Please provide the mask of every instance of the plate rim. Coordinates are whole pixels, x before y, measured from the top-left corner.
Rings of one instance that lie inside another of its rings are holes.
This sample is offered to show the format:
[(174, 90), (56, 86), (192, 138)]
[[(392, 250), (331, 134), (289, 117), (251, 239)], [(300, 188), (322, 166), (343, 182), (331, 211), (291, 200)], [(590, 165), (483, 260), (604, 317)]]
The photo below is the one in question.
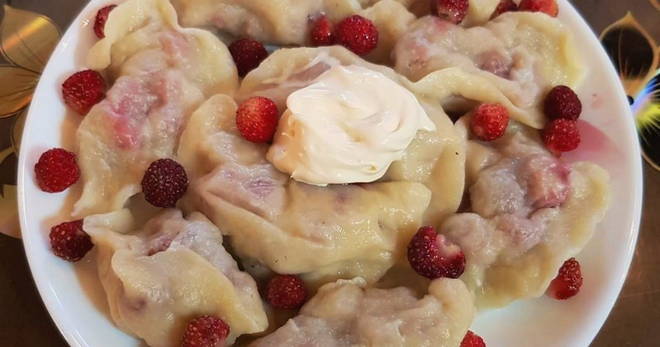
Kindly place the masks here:
[[(21, 238), (32, 278), (42, 302), (46, 309), (51, 320), (68, 345), (78, 347), (89, 347), (82, 337), (67, 331), (69, 325), (61, 311), (64, 306), (57, 296), (56, 292), (42, 276), (35, 276), (39, 265), (31, 251), (34, 240), (30, 237), (26, 237), (24, 230), (27, 230), (26, 224), (27, 212), (27, 198), (25, 192), (25, 184), (31, 182), (26, 171), (28, 158), (27, 149), (27, 136), (21, 136), (20, 148), (24, 149), (19, 152), (17, 175), (17, 200)], [(54, 63), (53, 57), (61, 51), (67, 50), (70, 43), (76, 45), (72, 42), (68, 42), (79, 28), (80, 23), (85, 23), (87, 15), (95, 5), (102, 0), (89, 0), (72, 19), (57, 45), (49, 57), (47, 62), (43, 69), (38, 84), (34, 90), (33, 97), (27, 111), (23, 131), (27, 130), (35, 118), (33, 105), (37, 103), (36, 97), (41, 90), (48, 87), (42, 78), (51, 68)]]
[[(620, 295), (629, 273), (639, 237), (643, 207), (644, 191), (643, 157), (635, 123), (635, 117), (630, 107), (625, 107), (625, 113), (618, 116), (626, 118), (624, 122), (628, 135), (633, 141), (632, 153), (635, 157), (634, 164), (631, 168), (634, 181), (633, 204), (630, 208), (632, 218), (629, 222), (628, 243), (625, 247), (626, 258), (624, 262), (625, 270), (616, 276), (616, 283), (610, 290), (606, 303), (601, 304), (597, 322), (592, 322), (591, 326), (597, 326), (588, 333), (583, 333), (581, 345), (588, 346), (592, 343), (608, 319)], [(607, 68), (603, 71), (607, 79), (617, 90), (617, 96), (625, 105), (629, 105), (626, 91), (615, 67), (596, 33), (573, 4), (567, 0), (558, 0), (561, 8), (570, 7), (568, 17), (577, 24), (582, 32), (586, 33), (590, 37), (589, 44), (597, 43), (597, 49), (598, 59), (608, 61)], [(608, 210), (613, 207), (611, 202)]]

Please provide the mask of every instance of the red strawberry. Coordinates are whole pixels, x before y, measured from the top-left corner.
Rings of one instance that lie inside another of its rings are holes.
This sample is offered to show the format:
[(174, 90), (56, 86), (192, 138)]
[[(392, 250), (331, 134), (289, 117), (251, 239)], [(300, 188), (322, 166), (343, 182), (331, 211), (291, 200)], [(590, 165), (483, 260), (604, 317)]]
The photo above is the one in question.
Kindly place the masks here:
[(304, 283), (298, 276), (292, 275), (275, 275), (268, 283), (266, 287), (266, 299), (269, 304), (275, 308), (280, 309), (296, 309), (303, 305), (307, 297), (307, 291), (305, 288)]
[(581, 141), (579, 130), (578, 130), (576, 121), (567, 119), (560, 118), (548, 122), (542, 132), (542, 139), (548, 149), (554, 153), (558, 153), (571, 151), (577, 148)]
[(97, 13), (95, 18), (94, 27), (94, 31), (97, 37), (101, 39), (105, 37), (104, 28), (110, 12), (118, 5), (110, 5), (100, 9)]
[(65, 222), (51, 228), (49, 237), (53, 253), (57, 256), (68, 261), (75, 262), (83, 258), (93, 246), (90, 236), (83, 230), (83, 220), (75, 220), (77, 221)]
[(486, 347), (485, 343), (481, 337), (473, 333), (472, 331), (468, 330), (461, 343), (460, 347)]
[(483, 141), (492, 141), (504, 135), (509, 121), (509, 114), (507, 109), (500, 104), (494, 103), (496, 104), (481, 104), (474, 110), (471, 118), (470, 125), (472, 132), (477, 138)]
[(165, 208), (174, 207), (176, 203), (185, 193), (189, 183), (187, 175), (183, 166), (171, 159), (160, 159), (151, 163), (145, 173), (141, 182), (142, 189), (146, 201), (155, 206)]
[(558, 14), (558, 6), (555, 0), (522, 0), (518, 7), (520, 11), (539, 12), (543, 12), (555, 18)]
[(469, 0), (432, 0), (431, 5), (432, 13), (441, 18), (455, 24), (459, 24), (463, 21), (467, 14), (469, 6)]
[(408, 260), (412, 268), (419, 274), (430, 279), (434, 279), (442, 277), (457, 278), (464, 272), (466, 262), (464, 254), (458, 245), (453, 244), (442, 235), (437, 234), (434, 228), (430, 226), (425, 226), (420, 228), (409, 243), (407, 253)]
[(43, 153), (34, 167), (36, 180), (41, 190), (48, 192), (60, 192), (77, 182), (80, 176), (80, 171), (76, 161), (76, 155), (61, 148), (53, 148)]
[(239, 131), (246, 140), (257, 143), (263, 143), (271, 141), (275, 133), (279, 119), (279, 112), (276, 105), (271, 99), (263, 97), (251, 97), (239, 106), (236, 115), (236, 124)]
[(334, 35), (337, 43), (342, 45), (350, 50), (354, 53), (362, 56), (367, 54), (377, 47), (379, 36), (379, 32), (375, 25), (368, 19), (358, 15), (352, 15), (342, 20), (336, 25)]
[(518, 6), (516, 4), (513, 0), (501, 0), (500, 2), (491, 16), (491, 20), (506, 12), (514, 12), (518, 10)]
[(224, 346), (224, 343), (230, 332), (230, 326), (221, 319), (213, 316), (205, 315), (193, 319), (189, 322), (183, 336), (182, 347), (211, 347)]
[(313, 46), (326, 46), (334, 44), (334, 40), (333, 29), (332, 24), (326, 16), (321, 16), (314, 21), (310, 34), (310, 41)]
[(581, 274), (580, 265), (578, 261), (574, 258), (567, 259), (559, 270), (557, 277), (552, 280), (548, 289), (548, 295), (559, 300), (564, 300), (574, 296), (579, 292), (583, 282), (583, 278)]
[(75, 73), (65, 80), (62, 86), (62, 93), (65, 103), (80, 115), (86, 115), (92, 107), (104, 98), (106, 89), (106, 85), (103, 77), (98, 72), (91, 70), (84, 70)]
[(547, 117), (551, 119), (562, 118), (573, 120), (579, 119), (582, 109), (582, 105), (580, 100), (576, 93), (568, 86), (559, 85), (553, 88), (547, 95), (544, 102), (544, 112)]
[(243, 77), (252, 70), (259, 66), (261, 62), (268, 57), (268, 53), (263, 44), (255, 40), (248, 38), (244, 38), (233, 42), (229, 47), (229, 49), (237, 68), (239, 76)]

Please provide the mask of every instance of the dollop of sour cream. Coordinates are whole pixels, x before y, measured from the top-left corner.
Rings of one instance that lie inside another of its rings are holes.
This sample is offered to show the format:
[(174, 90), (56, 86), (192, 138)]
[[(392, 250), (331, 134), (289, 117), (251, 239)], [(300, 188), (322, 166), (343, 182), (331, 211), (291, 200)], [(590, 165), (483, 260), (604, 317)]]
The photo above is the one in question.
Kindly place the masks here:
[(333, 67), (319, 76), (312, 84), (293, 93), (287, 98), (287, 108), (279, 122), (274, 141), (267, 154), (268, 160), (281, 171), (289, 174), (295, 180), (309, 184), (318, 185), (372, 182), (382, 177), (393, 162), (401, 158), (419, 130), (435, 131), (436, 127), (412, 93), (383, 74), (360, 66), (351, 65)]

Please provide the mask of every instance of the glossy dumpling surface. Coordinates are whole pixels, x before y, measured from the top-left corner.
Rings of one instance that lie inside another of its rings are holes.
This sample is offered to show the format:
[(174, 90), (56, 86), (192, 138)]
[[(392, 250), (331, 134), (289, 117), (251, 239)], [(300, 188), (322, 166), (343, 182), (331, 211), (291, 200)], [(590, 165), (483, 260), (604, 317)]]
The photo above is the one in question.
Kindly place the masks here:
[(274, 332), (250, 345), (251, 347), (274, 346), (308, 347), (373, 346), (425, 346), (454, 347), (459, 345), (471, 323), (474, 313), (471, 295), (461, 281), (449, 279), (439, 279), (432, 282), (428, 288), (428, 294), (421, 298), (416, 297), (409, 288), (401, 287), (389, 289), (364, 288), (364, 282), (360, 277), (352, 280), (340, 280), (321, 287), (316, 295), (303, 307), (298, 315)]
[(193, 114), (189, 126), (183, 135), (179, 156), (184, 164), (197, 163), (185, 205), (189, 209), (202, 211), (231, 238), (232, 246), (240, 256), (254, 259), (278, 273), (302, 273), (312, 282), (327, 282), (328, 278), (363, 276), (372, 281), (377, 280), (401, 255), (405, 245), (419, 224), (431, 198), (431, 192), (423, 185), (416, 182), (395, 181), (356, 185), (333, 185), (326, 187), (318, 187), (296, 182), (275, 169), (265, 158), (266, 146), (247, 142), (238, 133), (233, 122), (236, 105), (232, 99), (222, 94), (212, 98)]
[[(242, 100), (255, 95), (268, 97), (275, 101), (281, 111), (286, 110), (286, 100), (289, 94), (312, 83), (316, 77), (336, 65), (358, 65), (378, 72), (412, 91), (436, 127), (436, 132), (420, 131), (406, 151), (403, 159), (392, 164), (383, 181), (407, 181), (423, 183), (432, 193), (432, 200), (424, 218), (424, 223), (437, 224), (445, 217), (457, 209), (462, 198), (464, 183), (465, 141), (458, 135), (440, 102), (443, 89), (438, 88), (435, 81), (412, 83), (387, 67), (367, 62), (342, 47), (333, 47), (281, 49), (275, 52), (244, 79), (238, 93), (238, 99)], [(437, 84), (444, 83), (438, 79)]]
[(267, 1), (257, 0), (173, 0), (183, 26), (202, 27), (213, 26), (222, 32), (237, 37), (250, 37), (266, 44), (285, 45), (309, 45), (309, 31), (315, 19), (325, 14), (332, 23), (337, 23), (346, 17), (355, 13), (371, 20), (379, 30), (379, 41), (376, 49), (367, 56), (368, 60), (380, 63), (390, 62), (390, 53), (397, 40), (405, 31), (407, 27), (415, 18), (404, 5), (394, 0), (365, 1), (345, 0), (271, 0)]
[[(541, 13), (518, 12), (504, 14), (482, 26), (467, 28), (450, 23), (432, 15), (418, 19), (399, 40), (393, 52), (395, 59), (395, 69), (412, 80), (417, 81), (438, 70), (449, 68), (456, 68), (488, 80), (506, 96), (514, 106), (526, 109), (535, 109), (546, 92), (555, 85), (566, 85), (575, 87), (580, 80), (584, 72), (581, 61), (568, 30), (556, 19)], [(526, 123), (531, 126), (542, 127), (541, 114), (533, 114)]]
[[(316, 285), (338, 278), (364, 277), (368, 282), (376, 281), (403, 253), (409, 239), (417, 227), (423, 223), (438, 223), (456, 210), (462, 198), (464, 179), (465, 141), (458, 134), (440, 105), (420, 96), (420, 102), (437, 127), (436, 132), (420, 131), (400, 161), (393, 163), (385, 176), (377, 182), (357, 185), (318, 187), (296, 182), (274, 168), (264, 157), (269, 146), (245, 141), (236, 131), (235, 120), (236, 103), (228, 96), (219, 95), (213, 97), (194, 113), (183, 135), (178, 154), (182, 163), (191, 169), (194, 178), (186, 202), (187, 209), (205, 212), (225, 233), (231, 235), (232, 244), (240, 256), (255, 259), (278, 273), (300, 273)], [(357, 65), (375, 70), (398, 83), (404, 83), (404, 79), (391, 69), (369, 63), (340, 47), (279, 49), (245, 77), (237, 94), (239, 100), (254, 96), (265, 96), (274, 100), (282, 113), (286, 108), (286, 101), (289, 94), (312, 83), (316, 77), (336, 65)]]
[(194, 213), (184, 219), (179, 210), (167, 210), (148, 221), (142, 229), (135, 233), (123, 234), (133, 230), (133, 217), (127, 209), (111, 213), (86, 217), (83, 227), (92, 237), (98, 252), (97, 259), (99, 276), (105, 291), (112, 318), (118, 327), (145, 340), (151, 347), (178, 346), (188, 320), (200, 315), (208, 314), (217, 316), (229, 324), (231, 332), (228, 341), (232, 341), (242, 334), (264, 331), (268, 324), (255, 282), (250, 275), (239, 270), (237, 264), (223, 246), (222, 233), (201, 214)]
[[(462, 247), (467, 259), (466, 271), (461, 278), (475, 294), (477, 307), (488, 308), (504, 306), (518, 299), (542, 296), (564, 261), (580, 252), (597, 229), (597, 224), (603, 217), (609, 203), (609, 176), (603, 169), (592, 163), (583, 162), (566, 164), (545, 150), (534, 132), (522, 126), (514, 126), (504, 138), (489, 146), (472, 140), (468, 143), (468, 185), (471, 213), (459, 213), (447, 219), (441, 226), (441, 232)], [(465, 119), (461, 119), (456, 126), (464, 128)]]
[(217, 92), (233, 93), (238, 83), (236, 71), (226, 46), (210, 33), (195, 29), (183, 29), (178, 26), (173, 8), (166, 0), (130, 0), (113, 9), (105, 28), (106, 38), (98, 42), (91, 50), (88, 57), (88, 66), (99, 70), (104, 69), (111, 85), (104, 100), (97, 104), (84, 119), (77, 132), (80, 165), (84, 186), (82, 196), (75, 206), (74, 214), (80, 216), (120, 209), (131, 196), (140, 191), (139, 184), (145, 169), (154, 160), (173, 156), (180, 135), (190, 113), (208, 96)]

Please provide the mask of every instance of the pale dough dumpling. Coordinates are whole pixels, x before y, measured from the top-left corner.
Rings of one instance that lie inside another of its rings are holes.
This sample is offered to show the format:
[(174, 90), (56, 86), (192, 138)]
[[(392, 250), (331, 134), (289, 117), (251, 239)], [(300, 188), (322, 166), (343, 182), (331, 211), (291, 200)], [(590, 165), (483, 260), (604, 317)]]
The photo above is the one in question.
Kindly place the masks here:
[(251, 347), (281, 346), (296, 347), (333, 347), (366, 346), (455, 347), (459, 345), (472, 321), (474, 314), (474, 309), (471, 295), (461, 281), (450, 279), (439, 279), (430, 283), (427, 295), (420, 299), (410, 289), (403, 287), (388, 289), (365, 288), (365, 282), (360, 277), (352, 280), (342, 280), (324, 285), (312, 299), (303, 307), (298, 315), (274, 332), (254, 342)]
[[(469, 26), (481, 25), (489, 21), (500, 0), (469, 0), (468, 11), (465, 18), (461, 23), (461, 25), (471, 27)], [(395, 0), (401, 3), (417, 16), (420, 17), (430, 14), (431, 10), (431, 1), (427, 0)]]
[(277, 50), (256, 69), (249, 73), (243, 81), (237, 95), (239, 101), (255, 95), (268, 97), (275, 101), (282, 113), (286, 108), (286, 100), (289, 94), (312, 83), (316, 77), (336, 65), (358, 65), (381, 73), (394, 81), (403, 85), (412, 91), (437, 127), (435, 132), (420, 131), (409, 147), (403, 159), (392, 164), (383, 181), (410, 181), (423, 183), (432, 191), (432, 201), (425, 215), (424, 223), (436, 224), (458, 208), (462, 197), (464, 184), (465, 140), (457, 134), (451, 121), (442, 108), (437, 95), (442, 92), (435, 84), (426, 82), (415, 84), (411, 83), (388, 67), (367, 62), (342, 47), (323, 47), (321, 48), (298, 48)]
[(262, 162), (265, 157), (268, 146), (245, 141), (237, 131), (235, 117), (237, 105), (233, 98), (220, 94), (212, 97), (201, 105), (191, 116), (181, 136), (181, 140), (177, 152), (177, 156), (180, 162), (185, 167), (191, 181), (209, 173), (220, 163), (237, 163), (243, 165), (251, 165)]
[(469, 27), (471, 26), (482, 25), (490, 20), (493, 13), (501, 0), (469, 0), (469, 5), (468, 12), (465, 19), (462, 24)]
[(177, 25), (174, 10), (167, 0), (128, 0), (112, 11), (105, 28), (106, 38), (99, 41), (91, 50), (88, 57), (88, 66), (98, 70), (106, 69), (106, 75), (112, 79), (113, 83), (104, 100), (97, 104), (84, 119), (77, 132), (79, 160), (84, 186), (82, 196), (75, 206), (74, 214), (78, 216), (108, 212), (122, 208), (127, 199), (141, 190), (139, 184), (145, 169), (153, 160), (173, 156), (181, 132), (190, 113), (207, 97), (217, 92), (232, 93), (236, 89), (238, 81), (236, 70), (227, 48), (212, 34), (196, 29), (182, 29)]
[[(428, 225), (437, 225), (449, 215), (457, 210), (461, 202), (465, 185), (465, 173), (464, 168), (466, 156), (466, 142), (455, 129), (451, 121), (439, 103), (427, 93), (415, 93), (420, 103), (436, 126), (436, 132), (419, 131), (416, 137), (409, 146), (401, 160), (392, 163), (383, 180), (402, 181), (410, 181), (423, 183), (431, 192), (432, 196), (430, 204), (424, 215), (423, 224)], [(410, 85), (404, 81), (404, 85)], [(414, 92), (415, 88), (409, 88)]]
[(415, 83), (406, 82), (410, 89), (419, 95), (423, 95), (428, 102), (454, 114), (463, 114), (475, 107), (479, 102), (486, 103), (499, 103), (507, 108), (512, 119), (535, 128), (542, 128), (545, 123), (545, 117), (539, 108), (522, 108), (515, 105), (491, 79), (473, 73), (469, 73), (463, 69), (455, 67), (439, 70), (431, 73)]
[(420, 223), (431, 198), (431, 192), (421, 183), (400, 181), (355, 185), (334, 185), (326, 187), (316, 187), (293, 181), (273, 167), (265, 158), (266, 145), (257, 145), (246, 141), (237, 132), (234, 121), (236, 105), (232, 99), (219, 94), (208, 101), (194, 113), (183, 135), (179, 153), (181, 162), (192, 167), (193, 179), (184, 205), (189, 209), (202, 211), (231, 238), (233, 249), (242, 257), (255, 259), (278, 273), (301, 273), (311, 284), (324, 283), (330, 280), (363, 276), (373, 283), (401, 256), (406, 244)]
[(172, 0), (173, 4), (177, 10), (182, 25), (189, 27), (215, 27), (222, 31), (237, 37), (250, 37), (265, 43), (286, 45), (291, 44), (302, 44), (306, 42), (309, 30), (309, 25), (312, 19), (324, 12), (326, 2), (335, 5), (333, 12), (343, 17), (361, 10), (360, 4), (354, 1), (346, 0), (308, 0), (304, 1), (294, 0), (270, 0), (266, 1), (254, 0)]
[[(410, 27), (407, 33), (400, 38), (393, 52), (395, 59), (395, 70), (416, 82), (435, 71), (450, 68), (456, 68), (489, 81), (517, 107), (533, 111), (539, 104), (546, 92), (555, 85), (566, 85), (574, 87), (581, 79), (584, 69), (569, 32), (558, 20), (541, 13), (518, 12), (504, 14), (482, 26), (468, 28), (464, 28), (432, 16), (421, 18)], [(536, 112), (524, 123), (538, 128), (543, 126), (540, 113)], [(461, 95), (465, 88), (457, 88), (456, 94)], [(480, 80), (476, 80), (471, 84), (477, 84)], [(451, 85), (451, 81), (444, 84)]]
[(414, 15), (406, 10), (407, 9), (394, 0), (380, 0), (372, 6), (358, 12), (359, 15), (371, 20), (378, 29), (379, 35), (379, 39), (377, 47), (364, 58), (368, 60), (380, 64), (387, 64), (391, 65), (393, 61), (392, 56), (392, 51), (396, 43), (405, 32), (415, 19)]
[(308, 47), (278, 49), (262, 62), (260, 66), (246, 75), (240, 85), (236, 98), (240, 101), (256, 95), (268, 97), (273, 100), (281, 111), (286, 110), (286, 99), (293, 91), (303, 88), (313, 83), (314, 79), (335, 65), (357, 65), (381, 73), (393, 81), (400, 83), (402, 77), (389, 67), (368, 62), (341, 46), (312, 48)]
[(265, 331), (268, 323), (255, 282), (250, 275), (239, 270), (237, 264), (223, 246), (223, 240), (220, 231), (201, 214), (194, 213), (184, 219), (179, 210), (166, 210), (146, 223), (140, 231), (130, 234), (124, 234), (134, 229), (132, 214), (127, 210), (87, 217), (84, 222), (84, 229), (91, 235), (98, 253), (97, 257), (98, 273), (106, 294), (112, 318), (117, 326), (126, 332), (144, 339), (149, 346), (158, 347), (179, 346), (183, 332), (189, 320), (197, 316), (207, 314), (214, 315), (224, 320), (230, 327), (229, 343), (240, 335)]
[[(177, 157), (191, 172), (193, 180), (186, 202), (187, 208), (204, 212), (225, 232), (231, 235), (232, 244), (239, 255), (255, 259), (279, 273), (302, 273), (310, 282), (321, 283), (337, 278), (364, 277), (370, 282), (377, 280), (401, 255), (412, 233), (422, 223), (437, 224), (457, 209), (463, 195), (464, 177), (465, 139), (460, 137), (438, 103), (419, 94), (419, 99), (438, 129), (434, 132), (420, 131), (402, 159), (392, 165), (383, 179), (371, 184), (340, 186), (336, 185), (325, 188), (310, 186), (292, 181), (264, 159), (268, 146), (246, 142), (238, 133), (235, 124), (236, 103), (229, 97), (220, 95), (212, 98), (194, 113), (182, 137)], [(406, 80), (388, 68), (369, 63), (341, 47), (279, 49), (244, 79), (237, 95), (239, 100), (258, 95), (272, 98), (283, 112), (286, 108), (286, 100), (289, 94), (312, 83), (316, 77), (335, 65), (357, 65), (375, 70), (396, 82), (404, 84)]]
[(284, 45), (308, 45), (311, 25), (315, 19), (324, 14), (335, 24), (347, 16), (358, 14), (371, 20), (379, 30), (379, 43), (375, 50), (366, 57), (368, 60), (380, 63), (390, 63), (390, 54), (395, 43), (415, 17), (400, 3), (394, 0), (365, 1), (347, 0), (235, 0), (172, 0), (184, 26), (201, 27), (215, 26), (222, 32), (238, 37), (250, 37), (267, 44)]
[[(542, 295), (564, 261), (580, 252), (594, 233), (597, 224), (603, 217), (609, 202), (609, 176), (603, 169), (592, 163), (582, 162), (570, 164), (564, 163), (545, 150), (535, 131), (520, 125), (513, 125), (505, 137), (489, 145), (470, 140), (468, 146), (468, 161), (467, 166), (471, 213), (460, 213), (449, 218), (441, 225), (440, 232), (461, 246), (466, 255), (467, 269), (461, 278), (475, 294), (477, 308), (488, 308), (504, 306), (517, 299), (537, 297)], [(465, 135), (467, 119), (463, 118), (456, 124)]]
[(340, 278), (363, 276), (371, 282), (378, 280), (402, 255), (409, 240), (421, 222), (422, 216), (430, 201), (430, 192), (422, 184), (411, 182), (391, 182), (341, 186), (317, 187), (290, 181), (267, 163), (244, 167), (229, 163), (222, 165), (193, 184), (190, 192), (192, 205), (206, 214), (231, 237), (232, 246), (239, 256), (255, 259), (276, 272), (300, 274), (313, 285)]

